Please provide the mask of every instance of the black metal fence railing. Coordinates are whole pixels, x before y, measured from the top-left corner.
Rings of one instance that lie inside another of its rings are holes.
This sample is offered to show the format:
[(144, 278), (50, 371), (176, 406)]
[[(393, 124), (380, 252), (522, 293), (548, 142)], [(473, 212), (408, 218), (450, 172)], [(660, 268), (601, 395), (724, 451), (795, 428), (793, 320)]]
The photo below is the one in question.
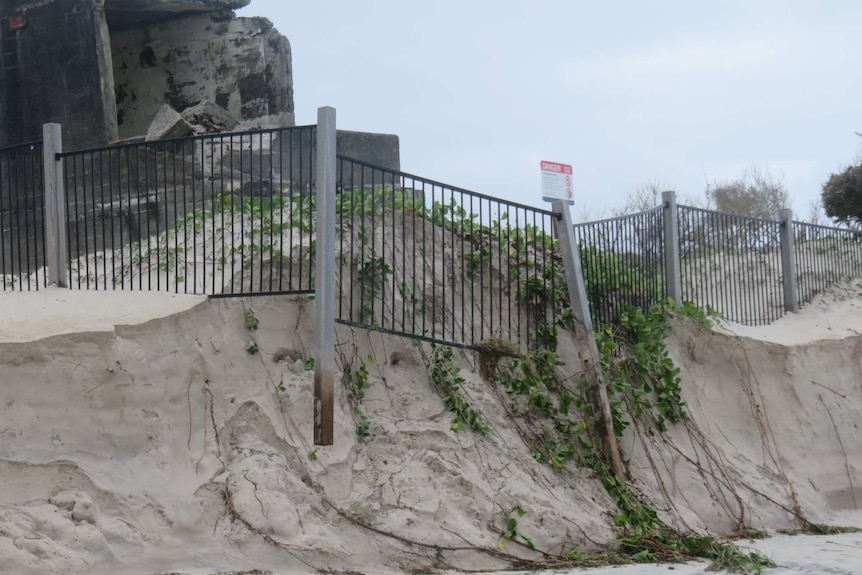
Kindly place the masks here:
[(678, 206), (682, 300), (692, 302), (700, 307), (717, 311), (725, 319), (744, 324), (755, 325), (767, 324), (781, 317), (785, 310), (782, 283), (780, 232), (780, 222), (683, 206)]
[(336, 176), (340, 189), (336, 205), (338, 257), (337, 268), (342, 293), (335, 313), (340, 323), (410, 336), (429, 341), (469, 347), (497, 339), (535, 348), (555, 337), (555, 326), (567, 301), (564, 274), (553, 230), (557, 216), (552, 212), (476, 193), (410, 174), (339, 156)]
[(600, 221), (576, 224), (574, 230), (579, 249), (587, 295), (593, 320), (598, 326), (616, 323), (620, 314), (627, 305), (645, 310), (667, 298), (665, 271), (664, 227), (663, 212), (661, 206), (644, 212)]
[[(47, 263), (68, 259), (68, 269), (58, 270), (58, 282), (68, 273), (70, 288), (156, 290), (221, 296), (313, 292), (315, 285), (315, 171), (316, 125), (133, 143), (58, 154), (51, 161), (61, 160), (66, 215), (58, 242), (46, 230), (46, 190), (43, 168), (47, 148), (40, 142), (0, 149), (0, 273), (4, 290), (33, 290), (48, 285)], [(340, 155), (336, 167), (339, 284), (338, 320), (342, 323), (469, 348), (497, 339), (536, 349), (556, 336), (555, 326), (568, 319), (568, 296), (555, 228), (561, 217), (549, 211), (489, 196)], [(615, 323), (626, 305), (645, 309), (670, 297), (716, 311), (730, 321), (754, 325), (770, 323), (835, 283), (862, 276), (862, 232), (796, 222), (785, 209), (779, 222), (677, 205), (671, 191), (664, 205), (641, 213), (574, 226), (592, 317), (597, 326)]]
[(862, 231), (828, 227), (801, 222), (793, 222), (794, 238), (794, 249), (796, 261), (796, 280), (800, 304), (809, 303), (814, 296), (834, 284), (852, 278), (862, 278)]
[(37, 142), (0, 149), (0, 277), (4, 290), (33, 290), (47, 285), (47, 276), (45, 266), (45, 228), (42, 143)]
[(91, 289), (161, 290), (214, 295), (311, 292), (313, 288), (313, 222), (311, 192), (313, 184), (315, 126), (308, 126), (126, 144), (62, 154), (67, 205), (68, 251), (71, 287)]

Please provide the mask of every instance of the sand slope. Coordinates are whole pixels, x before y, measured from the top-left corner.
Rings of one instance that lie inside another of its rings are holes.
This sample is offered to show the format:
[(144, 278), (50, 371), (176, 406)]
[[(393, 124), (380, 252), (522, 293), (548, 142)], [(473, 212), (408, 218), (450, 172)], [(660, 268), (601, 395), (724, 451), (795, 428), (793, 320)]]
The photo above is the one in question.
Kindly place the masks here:
[[(303, 365), (311, 353), (311, 302), (302, 296), (212, 300), (168, 295), (47, 290), (38, 294), (2, 294), (0, 301), (4, 322), (0, 337), (0, 573), (203, 573), (257, 568), (279, 573), (311, 572), (320, 567), (378, 572), (449, 566), (488, 569), (506, 565), (488, 553), (457, 549), (465, 547), (497, 549), (505, 513), (519, 506), (527, 512), (518, 525), (543, 551), (592, 550), (616, 537), (612, 519), (617, 510), (591, 472), (574, 468), (560, 474), (536, 462), (508, 415), (500, 393), (480, 380), (472, 353), (459, 356), (467, 395), (487, 416), (494, 431), (488, 438), (450, 430), (451, 416), (428, 380), (423, 355), (428, 350), (405, 339), (340, 328), (338, 354), (348, 361), (367, 358), (371, 386), (362, 406), (370, 419), (370, 437), (358, 437), (351, 405), (342, 389), (337, 396), (336, 445), (311, 452), (312, 374)], [(858, 440), (862, 416), (861, 337), (849, 331), (862, 324), (855, 283), (785, 323), (837, 325), (827, 314), (836, 312), (848, 328), (831, 339), (798, 336), (790, 346), (767, 341), (766, 331), (735, 337), (733, 325), (710, 331), (688, 320), (675, 321), (670, 346), (681, 371), (690, 420), (661, 434), (646, 423), (631, 429), (622, 444), (636, 486), (666, 520), (680, 527), (726, 534), (741, 526), (774, 529), (801, 526), (800, 517), (826, 523), (836, 511), (857, 509), (862, 500), (862, 444)], [(563, 342), (564, 371), (579, 372), (577, 341), (568, 335)], [(245, 328), (245, 311), (251, 309), (261, 323), (255, 332)], [(531, 557), (533, 552), (510, 543), (504, 551)], [(421, 543), (451, 548), (440, 554)], [(787, 331), (783, 320), (769, 330)]]
[(724, 323), (710, 331), (692, 320), (675, 319), (669, 343), (672, 357), (680, 368), (689, 419), (661, 434), (649, 422), (634, 425), (622, 444), (641, 489), (649, 495), (665, 520), (681, 528), (722, 534), (742, 529), (797, 529), (807, 522), (828, 523), (836, 510), (862, 510), (862, 445), (859, 441), (862, 423), (862, 334), (862, 282), (857, 281), (828, 291), (800, 314), (787, 316), (770, 326), (753, 328)]

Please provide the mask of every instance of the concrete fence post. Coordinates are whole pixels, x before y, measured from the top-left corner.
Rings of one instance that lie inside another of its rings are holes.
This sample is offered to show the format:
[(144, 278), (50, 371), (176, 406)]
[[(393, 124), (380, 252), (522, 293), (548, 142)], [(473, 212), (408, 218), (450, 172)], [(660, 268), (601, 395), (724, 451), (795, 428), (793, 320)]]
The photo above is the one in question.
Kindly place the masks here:
[(331, 107), (320, 107), (318, 111), (316, 161), (316, 245), (315, 266), (314, 403), (314, 444), (319, 445), (332, 445), (334, 441), (334, 354), (335, 336), (334, 317), (335, 295), (335, 247), (336, 155), (336, 110)]
[(667, 293), (667, 297), (678, 303), (682, 302), (681, 283), (679, 221), (675, 191), (663, 191), (662, 195), (664, 226), (664, 245), (665, 273)]
[(592, 323), (580, 258), (569, 208), (565, 201), (555, 201), (551, 208), (559, 217), (554, 220), (559, 241), (568, 291), (574, 318), (584, 327), (588, 348), (586, 371), (594, 373), (589, 382), (589, 392), (594, 408), (594, 420), (601, 438), (604, 453), (611, 468), (616, 476), (622, 483), (626, 480), (614, 429), (610, 403)]
[(43, 124), (43, 174), (46, 252), (46, 263), (48, 270), (48, 284), (55, 284), (59, 287), (68, 287), (67, 225), (66, 216), (65, 184), (63, 170), (63, 160), (57, 157), (62, 151), (62, 129), (60, 123)]
[(784, 308), (786, 312), (799, 313), (799, 302), (796, 279), (797, 279), (795, 245), (793, 222), (793, 213), (791, 209), (782, 209), (780, 215), (780, 242), (782, 273)]

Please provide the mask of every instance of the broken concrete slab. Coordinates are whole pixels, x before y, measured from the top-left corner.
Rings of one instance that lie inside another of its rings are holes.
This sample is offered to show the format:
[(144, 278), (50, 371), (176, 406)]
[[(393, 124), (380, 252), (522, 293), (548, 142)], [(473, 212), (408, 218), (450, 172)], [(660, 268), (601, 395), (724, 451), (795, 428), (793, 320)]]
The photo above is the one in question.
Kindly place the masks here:
[(146, 141), (150, 141), (183, 137), (194, 133), (192, 126), (175, 110), (171, 106), (164, 104), (159, 110), (151, 124), (147, 132)]
[(261, 18), (238, 18), (227, 21), (213, 22), (212, 13), (188, 15), (154, 25), (131, 28), (111, 34), (116, 102), (119, 119), (119, 137), (124, 138), (145, 133), (160, 104), (167, 103), (179, 111), (207, 100), (227, 110), (246, 127), (293, 126), (294, 120), (290, 46), (288, 40), (277, 31), (268, 20)]
[(201, 134), (209, 134), (230, 131), (236, 128), (239, 122), (229, 111), (222, 107), (207, 100), (203, 100), (196, 105), (183, 110), (181, 114), (182, 118), (192, 125), (196, 133)]

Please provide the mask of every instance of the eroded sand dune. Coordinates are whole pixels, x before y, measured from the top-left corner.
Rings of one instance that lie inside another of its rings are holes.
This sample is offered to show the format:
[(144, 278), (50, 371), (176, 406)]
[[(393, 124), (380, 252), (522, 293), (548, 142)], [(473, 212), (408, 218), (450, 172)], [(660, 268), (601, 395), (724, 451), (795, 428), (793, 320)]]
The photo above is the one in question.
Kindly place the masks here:
[[(340, 385), (336, 403), (336, 445), (315, 450), (312, 444), (312, 376), (304, 361), (312, 355), (311, 302), (302, 296), (227, 300), (140, 293), (48, 291), (0, 295), (0, 482), (0, 573), (209, 573), (255, 569), (281, 573), (313, 572), (320, 567), (378, 572), (446, 567), (489, 569), (508, 565), (494, 556), (506, 512), (520, 506), (525, 512), (518, 525), (543, 551), (594, 550), (614, 539), (616, 507), (592, 472), (572, 466), (561, 474), (536, 461), (506, 409), (504, 395), (481, 379), (473, 354), (459, 356), (467, 396), (485, 413), (494, 432), (487, 437), (450, 430), (451, 416), (428, 380), (424, 348), (406, 339), (340, 328), (338, 354), (345, 361), (367, 359), (370, 386), (362, 406), (370, 422), (368, 438), (358, 436), (350, 402)], [(710, 330), (688, 320), (675, 320), (669, 347), (681, 370), (689, 420), (657, 434), (646, 424), (630, 427), (622, 443), (634, 485), (667, 522), (679, 528), (725, 534), (742, 527), (773, 530), (800, 527), (800, 519), (823, 523), (862, 504), (862, 335), (862, 287), (856, 282), (826, 295), (800, 314), (758, 331), (726, 325)], [(562, 372), (579, 372), (577, 340), (569, 334), (561, 339)], [(255, 332), (246, 328), (247, 309), (261, 322)], [(531, 557), (531, 550), (509, 544), (505, 551)]]

